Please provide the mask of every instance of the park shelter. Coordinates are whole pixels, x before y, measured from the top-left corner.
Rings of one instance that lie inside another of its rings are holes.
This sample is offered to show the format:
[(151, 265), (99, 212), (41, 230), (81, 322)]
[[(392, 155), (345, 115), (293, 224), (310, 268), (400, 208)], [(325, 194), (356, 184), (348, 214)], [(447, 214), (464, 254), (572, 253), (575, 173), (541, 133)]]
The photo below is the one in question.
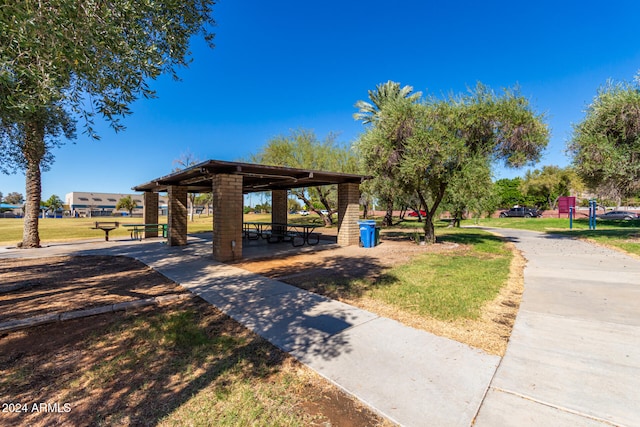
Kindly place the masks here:
[(244, 193), (272, 191), (272, 223), (287, 223), (287, 212), (288, 189), (327, 185), (338, 185), (338, 244), (345, 246), (359, 244), (359, 229), (357, 223), (359, 216), (360, 183), (368, 177), (361, 175), (318, 171), (303, 169), (215, 160), (209, 160), (134, 187), (134, 191), (143, 192), (144, 202), (143, 223), (158, 223), (158, 193), (166, 192), (168, 196), (168, 228), (167, 243), (171, 246), (181, 246), (187, 244), (187, 193), (213, 193), (213, 216), (214, 220), (213, 253), (214, 259), (224, 262), (242, 259), (243, 216)]

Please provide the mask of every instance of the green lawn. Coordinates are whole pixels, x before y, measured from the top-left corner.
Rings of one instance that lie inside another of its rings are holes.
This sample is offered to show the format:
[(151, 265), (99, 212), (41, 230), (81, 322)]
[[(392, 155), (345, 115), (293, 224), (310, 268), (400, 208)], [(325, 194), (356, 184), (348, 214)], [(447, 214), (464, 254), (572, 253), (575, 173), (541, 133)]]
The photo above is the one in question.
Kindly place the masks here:
[(463, 221), (463, 225), (477, 225), (486, 227), (511, 228), (568, 235), (589, 240), (617, 248), (632, 254), (640, 255), (640, 221), (613, 221), (597, 220), (596, 230), (589, 230), (588, 218), (581, 218), (573, 221), (573, 229), (569, 229), (569, 220), (564, 218), (488, 218), (477, 221), (473, 220)]
[[(41, 243), (82, 239), (104, 238), (104, 231), (91, 229), (97, 221), (117, 221), (123, 224), (130, 224), (142, 223), (142, 218), (116, 217), (96, 217), (92, 218), (47, 218), (39, 220), (39, 230)], [(22, 240), (23, 228), (23, 219), (0, 218), (0, 245), (12, 245)], [(213, 217), (208, 215), (194, 215), (194, 220), (188, 222), (188, 233), (211, 232), (213, 228)], [(271, 220), (271, 214), (248, 214), (243, 217), (245, 221), (267, 222)], [(320, 222), (316, 214), (303, 217), (299, 215), (290, 215), (290, 222)], [(115, 238), (130, 237), (130, 231), (122, 226), (110, 232), (109, 236)], [(159, 223), (167, 223), (167, 216), (159, 218)]]
[(426, 253), (415, 258), (411, 262), (393, 268), (374, 284), (368, 292), (368, 296), (410, 312), (443, 320), (453, 320), (461, 318), (476, 319), (481, 313), (481, 308), (486, 302), (494, 299), (507, 281), (512, 254), (501, 239), (487, 232), (476, 229), (449, 229), (440, 227), (436, 229), (439, 242), (449, 242), (464, 245), (465, 249), (442, 254), (438, 253)]

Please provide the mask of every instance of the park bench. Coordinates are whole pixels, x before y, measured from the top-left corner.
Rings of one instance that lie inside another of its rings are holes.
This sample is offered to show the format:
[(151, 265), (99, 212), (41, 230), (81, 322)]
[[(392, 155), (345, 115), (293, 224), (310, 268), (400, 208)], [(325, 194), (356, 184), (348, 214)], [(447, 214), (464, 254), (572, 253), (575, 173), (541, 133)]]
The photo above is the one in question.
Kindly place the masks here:
[(304, 244), (315, 245), (319, 243), (320, 233), (313, 232), (319, 225), (297, 224), (269, 223), (251, 222), (244, 222), (243, 226), (245, 237), (251, 240), (255, 240), (261, 237), (265, 239), (270, 243), (285, 242), (291, 242), (293, 246), (303, 246)]
[(130, 234), (132, 239), (141, 240), (146, 233), (152, 233), (158, 234), (165, 238), (167, 237), (167, 224), (123, 224), (123, 226), (132, 229)]
[(119, 222), (109, 221), (96, 221), (94, 227), (91, 227), (91, 229), (99, 229), (104, 231), (105, 233), (105, 241), (108, 241), (109, 233), (111, 231), (119, 227)]

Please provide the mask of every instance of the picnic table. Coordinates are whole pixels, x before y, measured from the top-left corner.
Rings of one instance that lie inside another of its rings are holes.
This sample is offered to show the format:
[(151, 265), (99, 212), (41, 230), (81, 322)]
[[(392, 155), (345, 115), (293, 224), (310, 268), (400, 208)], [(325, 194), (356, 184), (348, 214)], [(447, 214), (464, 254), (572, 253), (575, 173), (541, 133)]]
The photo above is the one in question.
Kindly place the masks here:
[(96, 221), (94, 227), (91, 227), (91, 229), (99, 229), (104, 231), (105, 233), (105, 241), (108, 241), (109, 233), (111, 231), (119, 227), (119, 222), (115, 221)]
[(150, 224), (122, 224), (122, 226), (130, 229), (130, 234), (132, 239), (142, 240), (143, 236), (143, 233), (150, 232), (154, 232), (161, 233), (162, 237), (167, 238), (167, 224)]
[(294, 247), (302, 246), (305, 244), (312, 246), (319, 243), (320, 233), (314, 233), (315, 229), (321, 227), (320, 225), (308, 224), (290, 224), (278, 223), (256, 222), (243, 222), (243, 229), (244, 235), (247, 239), (254, 240), (261, 238), (266, 239), (269, 243), (286, 242), (291, 242)]

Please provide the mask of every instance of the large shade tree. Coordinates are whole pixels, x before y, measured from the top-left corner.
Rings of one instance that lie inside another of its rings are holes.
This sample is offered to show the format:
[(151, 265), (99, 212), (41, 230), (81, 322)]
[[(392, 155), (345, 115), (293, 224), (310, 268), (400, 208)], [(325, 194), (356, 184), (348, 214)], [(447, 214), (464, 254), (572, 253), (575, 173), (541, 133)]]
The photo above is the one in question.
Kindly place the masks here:
[(505, 90), (500, 96), (481, 84), (467, 94), (443, 99), (429, 98), (419, 104), (401, 99), (383, 104), (378, 121), (369, 126), (358, 142), (357, 148), (367, 168), (376, 175), (391, 176), (396, 186), (406, 193), (414, 193), (420, 202), (420, 208), (426, 211), (424, 227), (425, 241), (435, 242), (433, 219), (452, 179), (463, 173), (464, 166), (473, 160), (484, 159), (488, 162), (502, 161), (508, 166), (517, 167), (537, 161), (548, 141), (548, 131), (542, 116), (532, 111), (528, 101), (515, 90)]
[[(380, 121), (383, 117), (383, 109), (391, 105), (408, 105), (417, 103), (422, 96), (422, 92), (413, 92), (413, 86), (401, 86), (399, 82), (388, 81), (377, 85), (375, 90), (368, 90), (368, 101), (360, 100), (356, 102), (355, 106), (358, 110), (353, 116), (355, 120), (360, 120), (364, 125), (381, 126)], [(364, 186), (367, 191), (374, 192), (378, 197), (380, 204), (386, 208), (386, 213), (381, 224), (389, 226), (393, 224), (392, 214), (397, 201), (401, 199), (406, 199), (400, 188), (396, 185), (393, 174), (395, 169), (390, 167), (375, 176)], [(395, 158), (398, 153), (394, 153), (399, 141), (389, 139), (387, 147), (389, 158)]]
[[(330, 134), (323, 140), (319, 140), (313, 131), (298, 129), (287, 135), (280, 135), (273, 138), (257, 153), (251, 156), (250, 161), (262, 164), (333, 172), (356, 173), (358, 165), (355, 155), (348, 146), (339, 143), (335, 134)], [(292, 195), (299, 199), (310, 210), (322, 218), (325, 225), (331, 225), (333, 221), (332, 216), (337, 210), (337, 187), (332, 185), (296, 188), (290, 190)]]
[(619, 83), (610, 82), (600, 89), (597, 95), (587, 109), (584, 119), (574, 127), (572, 138), (569, 144), (569, 149), (573, 155), (573, 162), (578, 174), (591, 189), (609, 189), (609, 195), (618, 198), (625, 197), (636, 194), (640, 191), (640, 74), (634, 83), (623, 82)]
[(201, 33), (211, 45), (213, 35), (208, 28), (213, 25), (212, 10), (215, 0), (185, 0), (178, 2), (171, 0), (146, 1), (132, 0), (77, 1), (51, 0), (44, 2), (29, 0), (11, 0), (0, 5), (0, 131), (0, 171), (9, 174), (21, 169), (26, 174), (26, 205), (22, 247), (39, 247), (38, 214), (41, 198), (41, 171), (52, 163), (52, 148), (76, 136), (76, 120), (83, 120), (85, 132), (91, 137), (98, 138), (93, 125), (96, 116), (105, 118), (116, 131), (123, 129), (120, 119), (130, 113), (129, 104), (141, 97), (153, 97), (154, 93), (147, 82), (166, 72), (177, 78), (176, 69), (188, 63), (190, 38)]

